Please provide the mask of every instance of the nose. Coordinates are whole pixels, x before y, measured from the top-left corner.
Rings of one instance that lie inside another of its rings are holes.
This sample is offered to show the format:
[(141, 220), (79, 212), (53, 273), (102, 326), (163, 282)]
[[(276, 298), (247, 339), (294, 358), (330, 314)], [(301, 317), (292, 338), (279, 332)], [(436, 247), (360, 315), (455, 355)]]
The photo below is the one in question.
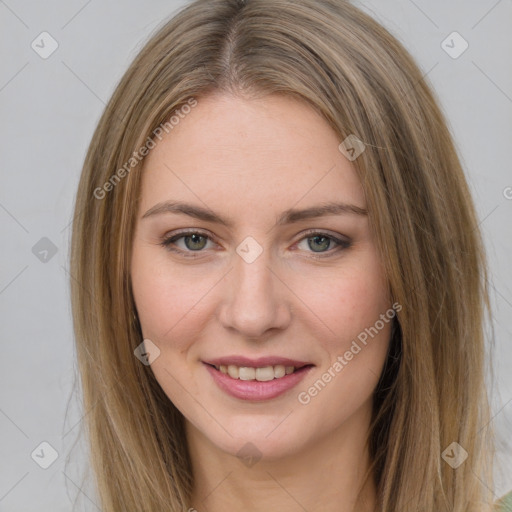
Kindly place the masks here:
[(225, 287), (222, 292), (222, 302), (219, 315), (220, 320), (225, 328), (236, 332), (243, 338), (255, 340), (262, 340), (270, 331), (286, 329), (291, 320), (291, 306), (290, 302), (292, 293), (283, 281), (271, 267), (267, 251), (263, 252), (256, 260), (249, 263), (237, 254), (234, 255), (233, 262), (234, 267), (225, 277)]

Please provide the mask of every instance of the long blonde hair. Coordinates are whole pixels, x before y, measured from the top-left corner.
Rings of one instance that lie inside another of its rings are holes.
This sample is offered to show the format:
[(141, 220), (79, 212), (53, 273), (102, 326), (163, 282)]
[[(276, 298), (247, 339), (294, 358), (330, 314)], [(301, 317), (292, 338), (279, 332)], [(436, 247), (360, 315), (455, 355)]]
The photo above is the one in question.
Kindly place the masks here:
[[(344, 0), (198, 0), (185, 7), (152, 36), (120, 81), (97, 126), (86, 157), (76, 199), (71, 252), (71, 276), (73, 319), (91, 459), (102, 511), (181, 512), (188, 509), (193, 480), (182, 415), (162, 391), (149, 366), (140, 363), (133, 351), (143, 341), (132, 295), (129, 270), (143, 159), (134, 156), (148, 141), (156, 143), (155, 130), (192, 99), (199, 102), (210, 92), (219, 91), (253, 97), (280, 93), (304, 101), (321, 114), (342, 141), (351, 134), (364, 142), (366, 150), (353, 162), (364, 187), (371, 228), (387, 274), (391, 296), (402, 305), (391, 340), (387, 363), (374, 395), (374, 414), (369, 436), (379, 512), (468, 512), (490, 510), (493, 449), (489, 429), (479, 430), (490, 422), (485, 377), (485, 314), (489, 309), (486, 262), (475, 210), (456, 151), (438, 103), (411, 56), (391, 34), (370, 17)], [(442, 454), (455, 441), (467, 452), (467, 460), (455, 469)]]

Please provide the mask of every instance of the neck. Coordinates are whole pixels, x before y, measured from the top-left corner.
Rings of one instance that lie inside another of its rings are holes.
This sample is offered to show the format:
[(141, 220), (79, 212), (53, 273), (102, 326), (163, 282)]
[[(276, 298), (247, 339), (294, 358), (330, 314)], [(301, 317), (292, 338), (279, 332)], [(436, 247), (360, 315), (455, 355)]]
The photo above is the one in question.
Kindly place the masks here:
[(187, 436), (194, 474), (194, 489), (190, 507), (198, 512), (223, 512), (228, 509), (262, 512), (272, 510), (287, 512), (310, 510), (321, 510), (325, 512), (372, 512), (375, 508), (376, 491), (373, 477), (365, 478), (370, 465), (370, 459), (366, 442), (368, 428), (361, 428), (362, 424), (369, 425), (371, 407), (368, 403), (328, 436), (311, 442), (285, 457), (269, 460), (264, 457), (252, 465), (245, 464), (237, 457), (220, 450), (187, 421)]

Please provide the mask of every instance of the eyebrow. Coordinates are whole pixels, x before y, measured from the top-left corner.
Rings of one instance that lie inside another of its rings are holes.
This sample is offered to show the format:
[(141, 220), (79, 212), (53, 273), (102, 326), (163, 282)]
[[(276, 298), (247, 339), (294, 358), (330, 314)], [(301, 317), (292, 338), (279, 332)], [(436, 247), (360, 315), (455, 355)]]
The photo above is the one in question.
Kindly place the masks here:
[[(330, 202), (301, 210), (295, 209), (288, 209), (281, 214), (276, 221), (276, 225), (283, 225), (295, 223), (305, 219), (316, 218), (329, 215), (336, 215), (351, 214), (364, 216), (368, 214), (366, 209), (352, 204)], [(167, 213), (180, 214), (184, 214), (195, 218), (201, 220), (220, 224), (229, 228), (233, 227), (232, 221), (228, 220), (208, 209), (187, 203), (176, 201), (167, 201), (157, 204), (148, 210), (142, 217), (142, 219), (152, 216)]]

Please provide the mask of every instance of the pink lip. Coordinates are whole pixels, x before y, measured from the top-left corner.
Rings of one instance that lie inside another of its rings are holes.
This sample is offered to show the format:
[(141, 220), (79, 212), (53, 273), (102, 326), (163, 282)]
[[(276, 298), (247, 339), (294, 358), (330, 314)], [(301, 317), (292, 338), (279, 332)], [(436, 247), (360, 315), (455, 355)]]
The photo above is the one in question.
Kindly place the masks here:
[(241, 367), (260, 367), (281, 365), (286, 366), (293, 366), (296, 368), (300, 368), (311, 363), (279, 357), (270, 356), (253, 359), (241, 356), (228, 356), (209, 360), (204, 362), (211, 365), (218, 366), (224, 365), (225, 366), (233, 365)]
[[(221, 390), (234, 397), (245, 400), (258, 401), (269, 400), (278, 397), (298, 384), (314, 366), (308, 366), (303, 368), (281, 378), (263, 382), (257, 381), (246, 381), (234, 379), (218, 370), (209, 364), (205, 363), (205, 367)], [(258, 366), (260, 367), (264, 365), (271, 366), (272, 364), (261, 363), (258, 359), (258, 365), (254, 365), (254, 361), (250, 364), (244, 363), (239, 366)], [(273, 363), (288, 366), (296, 366), (293, 364), (288, 364), (284, 362)], [(231, 358), (229, 359), (234, 365), (233, 361), (238, 359)], [(290, 362), (291, 360), (280, 359), (284, 361)]]

